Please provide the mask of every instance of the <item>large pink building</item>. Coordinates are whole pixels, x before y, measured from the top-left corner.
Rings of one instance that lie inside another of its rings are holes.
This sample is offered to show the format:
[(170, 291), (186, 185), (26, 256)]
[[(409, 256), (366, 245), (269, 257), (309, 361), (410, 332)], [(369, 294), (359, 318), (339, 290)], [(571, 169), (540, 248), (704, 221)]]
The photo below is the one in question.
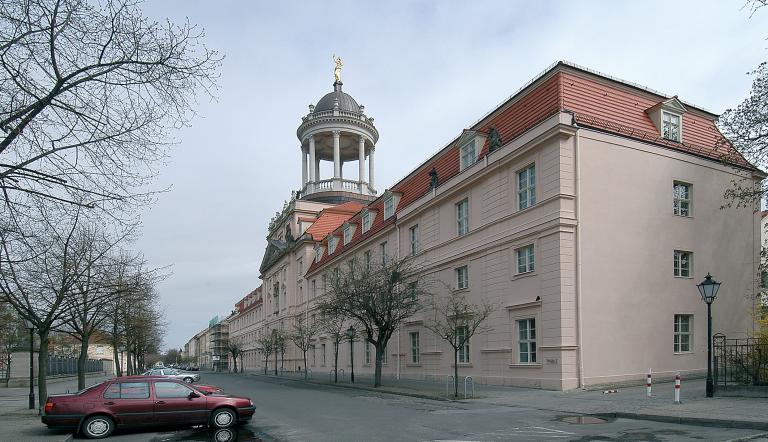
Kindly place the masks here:
[[(650, 367), (660, 378), (706, 372), (706, 308), (695, 287), (709, 271), (723, 285), (713, 306), (714, 332), (740, 338), (754, 330), (751, 314), (757, 300), (760, 215), (751, 209), (724, 208), (723, 191), (735, 180), (757, 185), (765, 176), (724, 143), (715, 125), (717, 115), (679, 99), (568, 63), (559, 61), (465, 131), (380, 195), (373, 189), (373, 154), (378, 137), (372, 121), (339, 84), (308, 113), (299, 129), (303, 160), (302, 191), (273, 221), (263, 267), (265, 316), (253, 327), (267, 333), (274, 328), (289, 329), (295, 315), (312, 315), (314, 300), (323, 293), (323, 274), (355, 255), (414, 257), (423, 272), (476, 300), (487, 298), (499, 307), (488, 321), (491, 331), (474, 336), (460, 353), (459, 373), (480, 382), (557, 389), (642, 380)], [(384, 374), (440, 380), (452, 373), (453, 355), (449, 346), (424, 328), (420, 314), (405, 323), (388, 344)], [(325, 374), (331, 367), (331, 344), (320, 336), (305, 368)], [(373, 372), (371, 347), (358, 341), (355, 350), (355, 372)], [(321, 159), (334, 160), (334, 178), (320, 180), (318, 163)], [(282, 363), (290, 370), (302, 365), (298, 352), (289, 347)], [(357, 180), (342, 177), (343, 163), (359, 161)], [(349, 369), (348, 344), (341, 348), (341, 368)], [(413, 146), (430, 152), (434, 146)]]

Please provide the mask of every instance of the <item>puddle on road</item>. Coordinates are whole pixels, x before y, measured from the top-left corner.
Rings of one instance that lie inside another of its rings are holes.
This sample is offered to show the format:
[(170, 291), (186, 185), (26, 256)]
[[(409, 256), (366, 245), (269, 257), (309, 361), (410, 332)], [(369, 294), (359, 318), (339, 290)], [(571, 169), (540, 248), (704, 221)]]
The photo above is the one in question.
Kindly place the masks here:
[(187, 441), (235, 442), (266, 442), (274, 440), (261, 433), (256, 433), (252, 427), (244, 426), (222, 429), (212, 429), (204, 428), (176, 431), (164, 434), (151, 440), (154, 442)]
[(565, 416), (557, 418), (556, 420), (559, 421), (572, 424), (604, 424), (612, 421), (606, 418), (602, 418), (594, 416), (584, 415), (576, 415), (574, 416)]

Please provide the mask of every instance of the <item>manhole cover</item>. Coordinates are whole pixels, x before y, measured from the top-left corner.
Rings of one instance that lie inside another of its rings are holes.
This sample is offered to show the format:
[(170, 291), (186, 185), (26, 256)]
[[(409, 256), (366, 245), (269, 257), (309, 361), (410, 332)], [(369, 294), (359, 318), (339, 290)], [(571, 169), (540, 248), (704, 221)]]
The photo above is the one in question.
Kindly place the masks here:
[(559, 419), (560, 421), (573, 424), (603, 424), (609, 422), (605, 419), (593, 416), (567, 416)]

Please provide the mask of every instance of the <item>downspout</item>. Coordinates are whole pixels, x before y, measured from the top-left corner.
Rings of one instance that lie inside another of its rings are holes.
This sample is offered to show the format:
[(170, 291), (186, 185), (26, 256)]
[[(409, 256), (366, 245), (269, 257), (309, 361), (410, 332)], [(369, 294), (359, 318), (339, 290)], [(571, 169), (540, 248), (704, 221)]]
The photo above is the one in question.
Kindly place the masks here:
[[(401, 353), (400, 348), (401, 342), (401, 325), (398, 325), (397, 338), (397, 356), (396, 379), (400, 381), (401, 357)], [(396, 236), (396, 247), (397, 259), (399, 260), (401, 255), (400, 250), (400, 227), (397, 222), (397, 218), (395, 218)]]
[(576, 285), (577, 335), (578, 357), (578, 388), (584, 388), (583, 343), (583, 337), (582, 300), (581, 295), (582, 291), (581, 282), (581, 271), (582, 267), (581, 262), (581, 242), (580, 227), (581, 221), (579, 217), (580, 213), (580, 201), (581, 197), (580, 182), (580, 159), (579, 155), (580, 139), (580, 128), (576, 121), (575, 115), (571, 114), (573, 119), (572, 124), (576, 129), (574, 150), (576, 198), (575, 212), (576, 224), (575, 229), (576, 245), (575, 250), (576, 272)]

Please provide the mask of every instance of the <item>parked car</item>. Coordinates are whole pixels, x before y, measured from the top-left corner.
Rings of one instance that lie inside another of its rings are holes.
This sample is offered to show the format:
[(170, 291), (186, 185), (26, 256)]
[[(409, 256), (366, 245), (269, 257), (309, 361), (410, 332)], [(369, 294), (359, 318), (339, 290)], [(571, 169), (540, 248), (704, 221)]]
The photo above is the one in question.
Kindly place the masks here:
[(144, 376), (161, 376), (168, 377), (174, 379), (181, 380), (188, 383), (196, 382), (200, 380), (200, 374), (194, 373), (185, 372), (174, 369), (168, 368), (154, 368), (143, 373)]
[(52, 395), (47, 398), (41, 418), (42, 422), (50, 428), (72, 428), (86, 437), (96, 439), (108, 437), (116, 428), (138, 428), (159, 425), (209, 425), (215, 428), (225, 428), (250, 420), (255, 412), (255, 406), (249, 398), (216, 394), (207, 395), (179, 380), (149, 376), (133, 376), (111, 379), (73, 394)]

